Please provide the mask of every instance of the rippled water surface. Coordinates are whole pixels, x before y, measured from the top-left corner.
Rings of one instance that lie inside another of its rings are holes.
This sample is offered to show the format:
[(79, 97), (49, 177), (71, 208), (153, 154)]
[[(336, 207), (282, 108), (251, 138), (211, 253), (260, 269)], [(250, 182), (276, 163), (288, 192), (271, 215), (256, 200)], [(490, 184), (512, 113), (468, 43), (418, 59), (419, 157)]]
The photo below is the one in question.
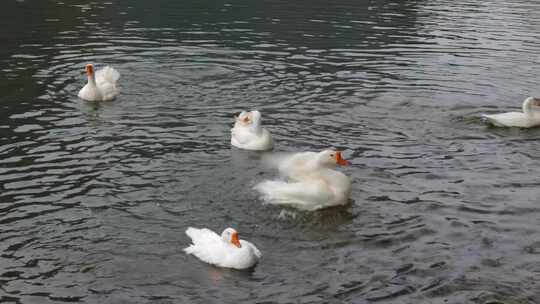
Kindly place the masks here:
[[(540, 129), (500, 129), (487, 126), (479, 115), (519, 109), (523, 98), (540, 93), (540, 2), (520, 0), (500, 1), (373, 1), (193, 1), (21, 1), (6, 0), (0, 13), (0, 269), (0, 302), (25, 303), (540, 303)], [(331, 146), (342, 150), (352, 165), (341, 170), (353, 179), (351, 205), (314, 212), (302, 212), (264, 204), (252, 188), (259, 181), (275, 178), (277, 173), (260, 164), (263, 154), (230, 149), (229, 138), (233, 115), (244, 109), (259, 109), (276, 142), (275, 151), (316, 151)], [(263, 259), (253, 271), (231, 271), (208, 266), (181, 251), (190, 242), (184, 232), (188, 226), (207, 227), (217, 231), (231, 225), (263, 251)], [(114, 102), (96, 103), (79, 100), (76, 93), (85, 84), (84, 65), (91, 62), (98, 66), (113, 65), (121, 74), (121, 94)]]

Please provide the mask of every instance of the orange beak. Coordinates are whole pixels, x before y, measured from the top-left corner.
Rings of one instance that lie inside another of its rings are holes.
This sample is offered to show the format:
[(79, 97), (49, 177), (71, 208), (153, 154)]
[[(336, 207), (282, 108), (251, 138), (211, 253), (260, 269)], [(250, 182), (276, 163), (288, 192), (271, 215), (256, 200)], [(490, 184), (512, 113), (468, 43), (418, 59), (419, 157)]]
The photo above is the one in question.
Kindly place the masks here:
[(93, 65), (91, 64), (87, 64), (86, 67), (86, 72), (88, 76), (92, 76), (94, 72)]
[(340, 151), (337, 151), (336, 154), (336, 162), (338, 165), (345, 166), (349, 164), (349, 162), (347, 160), (343, 159)]
[(235, 232), (232, 234), (231, 243), (240, 249), (241, 245), (238, 237), (238, 233)]

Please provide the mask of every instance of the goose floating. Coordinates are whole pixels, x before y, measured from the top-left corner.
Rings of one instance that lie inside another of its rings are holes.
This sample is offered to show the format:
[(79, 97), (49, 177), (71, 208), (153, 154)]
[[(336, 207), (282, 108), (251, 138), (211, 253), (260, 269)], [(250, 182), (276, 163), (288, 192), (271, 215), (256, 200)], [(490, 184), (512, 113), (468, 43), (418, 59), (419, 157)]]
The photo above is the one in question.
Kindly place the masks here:
[(492, 124), (499, 127), (514, 127), (529, 128), (534, 127), (540, 125), (540, 98), (530, 97), (524, 100), (522, 107), (522, 112), (511, 112), (496, 114), (488, 115), (483, 113), (482, 117)]
[(82, 99), (89, 101), (107, 101), (112, 100), (119, 94), (119, 90), (116, 85), (120, 75), (113, 67), (107, 66), (95, 72), (92, 64), (86, 64), (86, 72), (88, 80), (87, 84), (79, 91), (78, 96)]
[(204, 262), (220, 267), (238, 269), (245, 269), (253, 267), (259, 260), (263, 254), (251, 243), (247, 241), (239, 239), (237, 231), (231, 227), (224, 230), (221, 236), (206, 228), (200, 229), (190, 227), (186, 230), (186, 234), (191, 238), (193, 244), (183, 250), (187, 253), (195, 256)]
[(283, 158), (278, 161), (278, 169), (281, 175), (287, 178), (287, 181), (278, 180), (274, 181), (264, 181), (256, 185), (254, 189), (261, 193), (266, 201), (272, 204), (287, 205), (300, 209), (311, 211), (328, 207), (347, 204), (351, 189), (351, 183), (349, 177), (339, 171), (333, 170), (338, 166), (345, 166), (349, 162), (343, 159), (340, 151), (329, 150), (325, 150), (321, 152), (307, 152), (299, 153)]
[(234, 126), (231, 130), (231, 145), (242, 149), (263, 151), (272, 149), (273, 143), (270, 132), (262, 127), (261, 120), (261, 113), (255, 110), (250, 112), (242, 111), (239, 116), (235, 118), (235, 122)]

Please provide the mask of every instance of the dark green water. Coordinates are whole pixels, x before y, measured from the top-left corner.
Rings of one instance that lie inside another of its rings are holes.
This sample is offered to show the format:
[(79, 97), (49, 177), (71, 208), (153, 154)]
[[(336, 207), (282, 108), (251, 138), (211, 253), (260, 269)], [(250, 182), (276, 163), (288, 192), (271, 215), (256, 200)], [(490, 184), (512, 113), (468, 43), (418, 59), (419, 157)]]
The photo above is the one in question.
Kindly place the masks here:
[[(0, 17), (0, 302), (22, 303), (540, 303), (540, 129), (525, 130), (488, 128), (479, 115), (519, 109), (523, 98), (540, 93), (540, 1), (228, 1), (5, 1)], [(261, 165), (261, 154), (230, 149), (229, 139), (234, 114), (246, 109), (259, 109), (276, 142), (275, 151), (315, 151), (331, 146), (342, 150), (352, 165), (342, 170), (354, 180), (350, 206), (306, 213), (263, 204), (252, 187), (260, 181), (275, 178), (275, 173)], [(231, 225), (263, 252), (262, 262), (250, 273), (213, 268), (182, 252), (189, 242), (183, 231), (189, 226), (206, 227), (219, 231)], [(91, 62), (98, 66), (113, 65), (121, 74), (121, 95), (111, 103), (95, 103), (79, 100), (76, 93), (85, 84), (84, 65)]]

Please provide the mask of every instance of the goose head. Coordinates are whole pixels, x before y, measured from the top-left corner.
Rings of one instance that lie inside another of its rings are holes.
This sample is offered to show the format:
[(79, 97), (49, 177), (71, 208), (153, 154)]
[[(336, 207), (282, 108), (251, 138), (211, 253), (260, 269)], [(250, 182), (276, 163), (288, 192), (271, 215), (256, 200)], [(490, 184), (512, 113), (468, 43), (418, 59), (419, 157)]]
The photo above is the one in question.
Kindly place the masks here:
[(226, 228), (222, 233), (221, 237), (225, 242), (233, 245), (239, 248), (241, 248), (241, 245), (239, 240), (237, 231), (235, 229), (231, 228)]
[(260, 132), (262, 130), (261, 119), (261, 113), (256, 110), (248, 112), (244, 111), (240, 113), (238, 117), (236, 117), (236, 122), (245, 127), (251, 127), (252, 131), (256, 132)]
[(236, 118), (236, 122), (243, 126), (247, 126), (251, 125), (252, 121), (251, 114), (250, 112), (242, 111)]
[(92, 64), (87, 64), (85, 68), (86, 69), (86, 73), (88, 78), (88, 82), (90, 83), (94, 83), (95, 85), (95, 77), (94, 68)]
[(327, 150), (325, 150), (319, 153), (319, 155), (318, 160), (321, 165), (328, 167), (334, 167), (338, 165), (340, 166), (344, 166), (349, 164), (349, 162), (342, 157), (342, 155), (341, 151)]
[(536, 97), (528, 97), (528, 98), (524, 100), (522, 108), (523, 108), (523, 112), (526, 114), (532, 114), (532, 111), (535, 109), (532, 107), (540, 107), (540, 98)]

